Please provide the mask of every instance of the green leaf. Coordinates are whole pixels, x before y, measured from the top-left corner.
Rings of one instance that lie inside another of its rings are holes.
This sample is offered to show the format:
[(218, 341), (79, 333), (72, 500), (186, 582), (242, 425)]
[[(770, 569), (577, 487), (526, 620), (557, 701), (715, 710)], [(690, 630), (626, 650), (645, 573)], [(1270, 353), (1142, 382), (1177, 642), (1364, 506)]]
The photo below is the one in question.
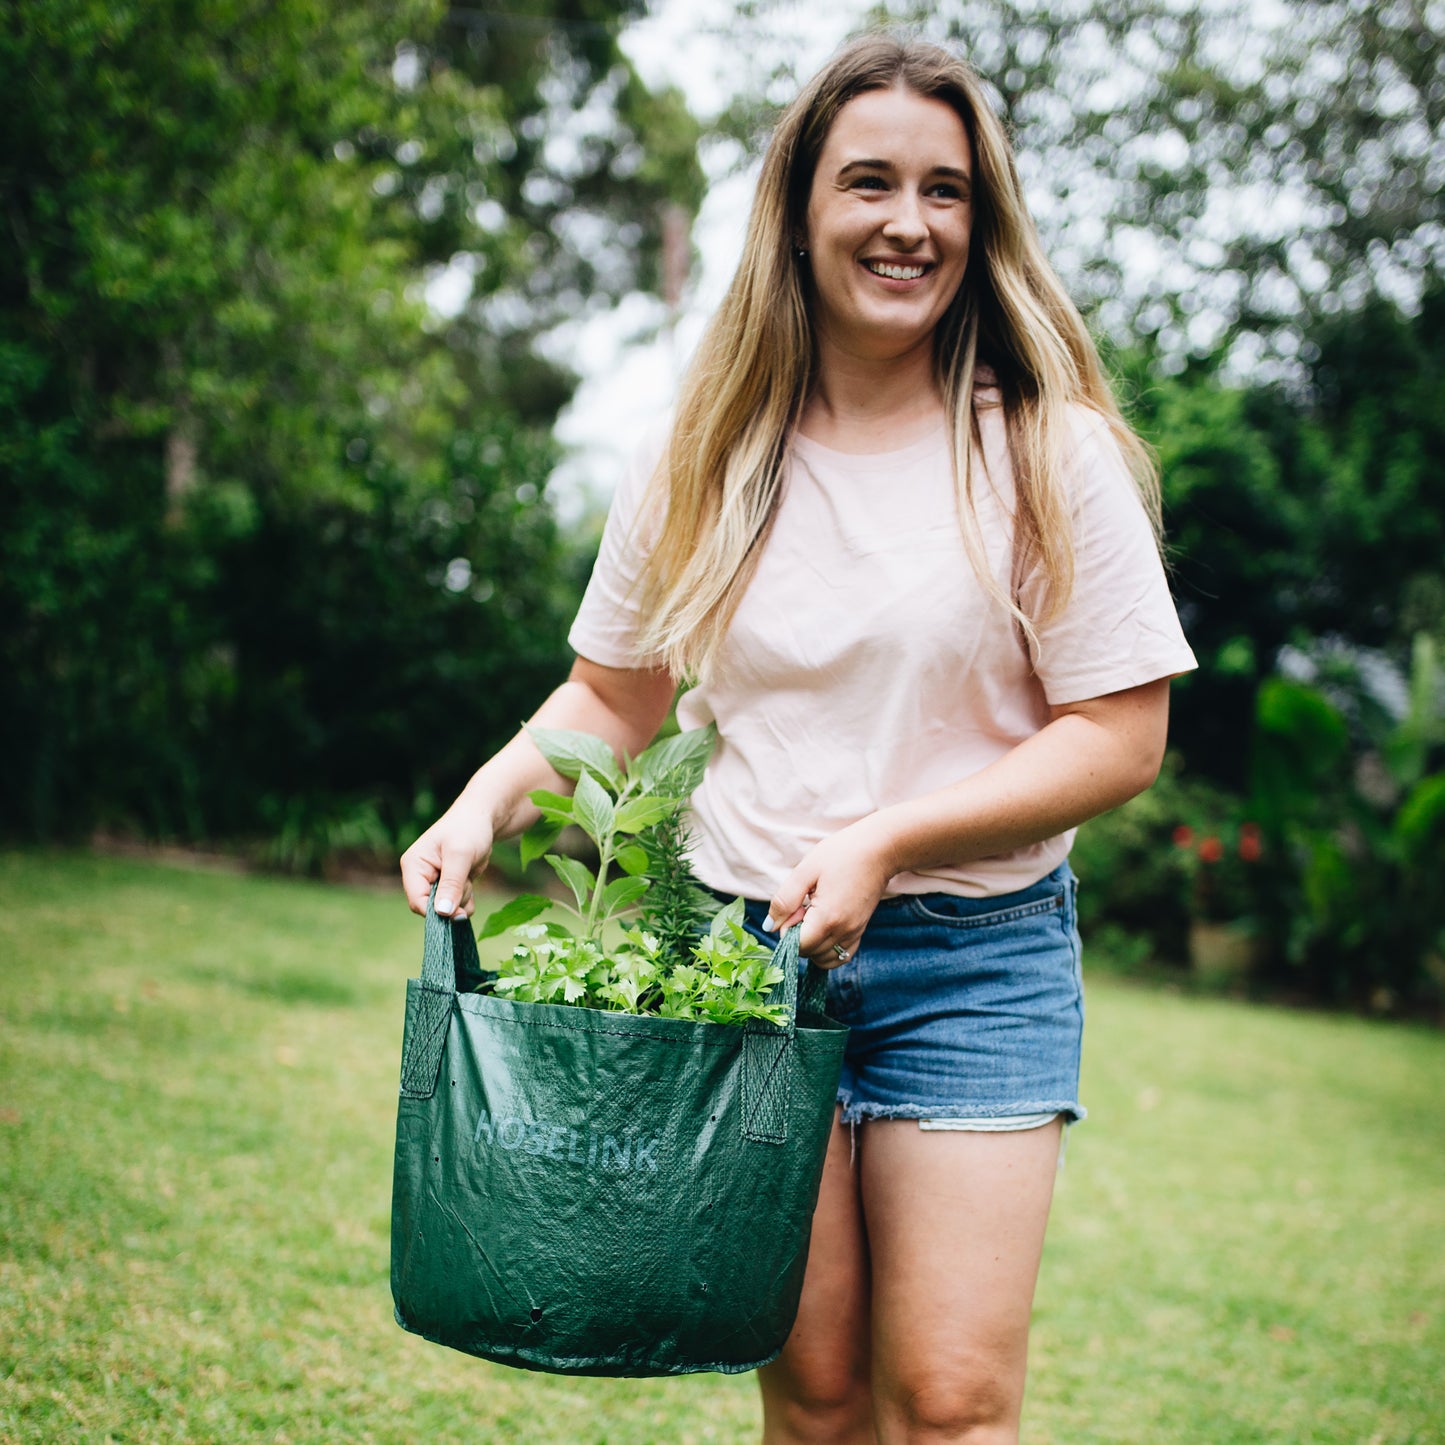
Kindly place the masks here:
[(667, 983), (671, 992), (690, 993), (696, 991), (701, 985), (701, 976), (696, 968), (689, 965), (679, 965), (671, 971)]
[(1427, 867), (1432, 857), (1438, 859), (1445, 850), (1442, 846), (1445, 842), (1445, 773), (1437, 773), (1424, 778), (1408, 795), (1395, 818), (1393, 830), (1407, 858)]
[(528, 794), (530, 801), (539, 808), (547, 820), (568, 823), (573, 822), (573, 801), (571, 797), (543, 789), (536, 789)]
[(639, 875), (645, 873), (649, 866), (648, 854), (642, 846), (634, 843), (621, 845), (614, 853), (614, 860), (624, 872), (630, 875)]
[(635, 766), (645, 788), (654, 792), (665, 785), (686, 797), (701, 782), (706, 764), (715, 746), (717, 737), (716, 726), (710, 723), (705, 727), (680, 733), (653, 744), (636, 759)]
[(618, 832), (633, 834), (653, 825), (679, 811), (682, 805), (681, 800), (651, 797), (640, 797), (622, 804), (616, 809), (615, 828)]
[(572, 891), (579, 911), (585, 910), (591, 891), (596, 887), (596, 880), (591, 870), (578, 860), (555, 854), (547, 854), (545, 860)]
[(772, 954), (764, 954), (764, 960), (758, 961), (762, 963), (761, 973), (756, 976), (753, 985), (756, 992), (763, 993), (770, 992), (774, 986), (783, 981), (785, 974), (782, 968), (771, 963)]
[(608, 916), (637, 902), (646, 892), (650, 885), (647, 879), (638, 877), (624, 877), (615, 880), (607, 885), (603, 895), (602, 908), (603, 913)]
[(615, 812), (612, 800), (602, 786), (590, 773), (584, 772), (579, 780), (574, 800), (576, 821), (600, 847), (604, 847), (610, 840), (613, 833)]
[(477, 929), (475, 937), (480, 941), (493, 937), (511, 928), (524, 925), (552, 906), (550, 900), (535, 895), (523, 894), (511, 900), (501, 908), (487, 916)]
[(526, 831), (520, 839), (520, 862), (524, 868), (543, 855), (552, 845), (563, 829), (563, 823), (544, 818)]
[(526, 725), (526, 731), (548, 762), (565, 777), (580, 780), (583, 773), (589, 771), (616, 789), (622, 786), (622, 775), (611, 749), (602, 739), (590, 734), (569, 730), (552, 729)]
[(745, 904), (742, 898), (738, 897), (718, 911), (714, 916), (709, 928), (709, 936), (716, 940), (729, 931), (731, 925), (742, 926), (745, 915)]
[(746, 1006), (740, 1012), (744, 1015), (740, 1022), (745, 1022), (748, 1017), (756, 1018), (781, 1027), (786, 1027), (789, 1021), (788, 1011), (784, 1005), (777, 1005), (753, 1003)]

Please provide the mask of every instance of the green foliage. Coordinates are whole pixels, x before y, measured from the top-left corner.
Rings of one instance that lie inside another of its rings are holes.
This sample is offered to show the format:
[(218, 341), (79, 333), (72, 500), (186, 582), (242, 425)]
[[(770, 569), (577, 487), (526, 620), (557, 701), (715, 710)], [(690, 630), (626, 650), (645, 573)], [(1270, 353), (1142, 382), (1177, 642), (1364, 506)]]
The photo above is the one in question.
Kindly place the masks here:
[(1435, 875), (1441, 858), (1445, 856), (1445, 773), (1437, 773), (1419, 781), (1404, 798), (1395, 817), (1392, 830), (1393, 838), (1402, 858), (1410, 865), (1423, 871), (1428, 867)]
[(1422, 635), (1413, 650), (1409, 709), (1400, 718), (1374, 703), (1359, 665), (1342, 659), (1311, 683), (1274, 676), (1260, 686), (1249, 748), (1248, 788), (1235, 794), (1186, 774), (1173, 754), (1154, 788), (1080, 830), (1073, 857), (1081, 882), (1081, 923), (1096, 937), (1113, 928), (1149, 940), (1156, 957), (1182, 959), (1189, 920), (1238, 922), (1258, 943), (1257, 983), (1328, 1001), (1383, 1010), (1435, 1008), (1445, 999), (1445, 897), (1438, 886), (1445, 842), (1445, 691), (1433, 641)]
[(772, 954), (749, 934), (743, 924), (743, 901), (739, 898), (716, 914), (705, 937), (693, 949), (697, 970), (686, 970), (683, 978), (676, 977), (677, 971), (664, 984), (664, 1010), (675, 1017), (706, 1019), (721, 1023), (742, 1024), (756, 1017), (775, 1024), (787, 1023), (786, 1009), (780, 1004), (770, 1005), (764, 1001), (783, 978), (783, 970), (772, 962)]
[(775, 985), (784, 979), (782, 969), (773, 963), (771, 951), (757, 942), (743, 925), (741, 899), (716, 913), (705, 936), (693, 939), (685, 955), (665, 949), (659, 939), (640, 925), (624, 929), (621, 942), (605, 950), (598, 943), (554, 925), (530, 924), (512, 930), (518, 941), (491, 988), (518, 1001), (570, 1005), (637, 1014), (654, 1013), (663, 1017), (741, 1025), (757, 1019), (780, 1025), (787, 1023), (786, 1007), (770, 1000)]
[[(481, 12), (428, 0), (239, 7), (229, 0), (113, 6), (90, 0), (25, 5), (0, 35), (0, 200), (9, 244), (0, 248), (0, 717), (0, 820), (20, 835), (79, 832), (99, 823), (185, 837), (269, 834), (274, 862), (315, 870), (332, 845), (391, 853), (416, 826), (419, 798), (449, 794), (567, 667), (564, 635), (582, 565), (558, 535), (544, 496), (556, 453), (548, 431), (573, 382), (534, 349), (537, 336), (585, 302), (646, 285), (663, 204), (695, 205), (701, 187), (690, 127), (674, 96), (650, 96), (614, 40), (635, 0), (535, 4), (528, 26), (487, 29)], [(470, 304), (444, 321), (422, 305), (422, 285), (455, 256), (474, 277)]]
[(1312, 637), (1337, 634), (1359, 644), (1386, 648), (1404, 666), (1415, 636), (1423, 631), (1445, 644), (1445, 398), (1445, 289), (1428, 292), (1416, 317), (1407, 319), (1383, 303), (1320, 325), (1309, 338), (1320, 354), (1311, 362), (1304, 404), (1275, 389), (1255, 402), (1261, 425), (1268, 427), (1286, 486), (1312, 507), (1307, 525), (1299, 530), (1315, 570), (1303, 592), (1302, 622)]
[[(567, 825), (578, 825), (597, 846), (597, 873), (576, 859), (549, 853), (543, 855), (572, 895), (571, 905), (523, 895), (482, 921), (477, 936), (485, 940), (509, 929), (517, 941), (492, 989), (521, 1002), (553, 1003), (724, 1023), (787, 1022), (784, 1006), (770, 1001), (773, 987), (784, 975), (744, 926), (741, 898), (719, 911), (698, 885), (687, 863), (683, 812), (715, 742), (714, 728), (691, 730), (660, 741), (620, 768), (606, 742), (581, 732), (529, 727), (528, 732), (554, 769), (577, 782), (572, 798), (541, 789), (530, 795), (542, 816), (524, 856), (536, 856)], [(608, 923), (643, 903), (640, 921), (624, 929), (620, 941), (607, 944)], [(530, 921), (554, 907), (571, 916), (572, 923)], [(608, 878), (615, 864), (623, 876)]]
[(351, 855), (367, 861), (390, 852), (396, 840), (374, 804), (366, 799), (342, 803), (314, 794), (303, 792), (281, 802), (267, 799), (268, 838), (257, 852), (261, 862), (280, 871), (317, 876), (341, 859)]
[(1261, 690), (1253, 762), (1253, 806), (1269, 844), (1270, 885), (1262, 894), (1264, 925), (1278, 973), (1304, 978), (1313, 989), (1335, 999), (1387, 1007), (1425, 1003), (1445, 993), (1445, 899), (1438, 884), (1445, 843), (1445, 692), (1431, 641), (1422, 637), (1414, 651), (1410, 710), (1401, 720), (1367, 706), (1367, 690), (1359, 674), (1342, 673), (1315, 687), (1273, 680)]
[[(635, 862), (650, 884), (644, 900), (642, 926), (657, 940), (659, 953), (665, 957), (686, 957), (696, 939), (705, 932), (716, 905), (711, 895), (703, 890), (693, 875), (688, 860), (689, 839), (684, 814), (669, 811), (641, 833), (642, 857)], [(682, 787), (684, 781), (664, 772), (660, 784), (665, 791), (686, 795), (692, 789)]]
[(1298, 601), (1308, 588), (1310, 508), (1306, 500), (1282, 487), (1279, 462), (1265, 436), (1249, 422), (1250, 394), (1221, 386), (1207, 377), (1192, 377), (1154, 384), (1142, 395), (1135, 417), (1158, 451), (1163, 480), (1168, 557), (1182, 622), (1201, 665), (1201, 673), (1181, 682), (1171, 735), (1192, 766), (1219, 781), (1237, 786), (1242, 782), (1242, 738), (1248, 731), (1255, 687), (1299, 625)]
[[(1180, 755), (1170, 752), (1155, 785), (1112, 812), (1086, 822), (1079, 830), (1070, 861), (1080, 880), (1079, 907), (1081, 927), (1091, 941), (1125, 936), (1147, 941), (1152, 957), (1177, 962), (1187, 957), (1187, 933), (1191, 918), (1212, 916), (1221, 905), (1217, 860), (1212, 846), (1198, 850), (1211, 839), (1223, 849), (1226, 837), (1232, 845), (1230, 871), (1234, 871), (1239, 826), (1249, 820), (1242, 816), (1242, 805), (1233, 795), (1183, 771)], [(1225, 888), (1232, 902), (1240, 898), (1231, 878)], [(1241, 900), (1245, 912), (1251, 911), (1252, 901)]]
[(1248, 787), (1248, 750), (1243, 744), (1254, 726), (1255, 697), (1285, 647), (1312, 649), (1315, 638), (1380, 649), (1394, 666), (1407, 669), (1417, 634), (1445, 643), (1445, 294), (1432, 291), (1413, 320), (1382, 303), (1342, 321), (1320, 322), (1309, 334), (1310, 355), (1304, 388), (1229, 386), (1207, 368), (1169, 379), (1150, 380), (1140, 357), (1121, 357), (1139, 426), (1160, 452), (1169, 561), (1184, 628), (1201, 661), (1201, 671), (1178, 684), (1171, 734), (1189, 769), (1241, 793)]
[(498, 977), (489, 986), (498, 993), (522, 1002), (598, 1006), (598, 997), (611, 978), (611, 971), (599, 946), (590, 939), (572, 936), (562, 929), (549, 930), (545, 925), (530, 924), (511, 930), (520, 941), (514, 945), (510, 960), (502, 964)]
[(1259, 688), (1252, 759), (1252, 796), (1258, 800), (1265, 816), (1271, 823), (1291, 817), (1318, 817), (1326, 805), (1327, 789), (1344, 762), (1349, 748), (1348, 730), (1339, 712), (1314, 689), (1273, 676)]

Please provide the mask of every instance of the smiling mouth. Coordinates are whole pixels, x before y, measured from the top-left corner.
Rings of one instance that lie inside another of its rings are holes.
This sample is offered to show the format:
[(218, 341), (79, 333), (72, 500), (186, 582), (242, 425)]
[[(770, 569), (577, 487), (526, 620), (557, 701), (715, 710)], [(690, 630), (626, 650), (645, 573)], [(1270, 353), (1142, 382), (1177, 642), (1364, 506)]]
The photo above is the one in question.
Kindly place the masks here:
[(864, 261), (864, 266), (872, 273), (888, 279), (904, 281), (920, 279), (929, 267), (921, 263), (908, 265), (870, 261)]

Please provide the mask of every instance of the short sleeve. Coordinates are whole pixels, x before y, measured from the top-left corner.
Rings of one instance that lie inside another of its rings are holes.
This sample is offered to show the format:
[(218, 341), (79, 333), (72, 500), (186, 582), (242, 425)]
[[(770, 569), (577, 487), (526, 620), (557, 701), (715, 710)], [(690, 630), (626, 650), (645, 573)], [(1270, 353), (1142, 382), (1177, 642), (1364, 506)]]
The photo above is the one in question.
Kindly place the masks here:
[[(1060, 613), (1039, 628), (1032, 662), (1049, 704), (1062, 706), (1193, 670), (1198, 664), (1183, 634), (1149, 521), (1118, 447), (1103, 420), (1079, 409), (1071, 417), (1075, 445), (1065, 469), (1074, 526), (1075, 568), (1071, 597)], [(1037, 570), (1024, 579), (1018, 599), (1026, 614), (1040, 616), (1047, 586)]]
[(567, 639), (575, 654), (608, 667), (636, 668), (648, 665), (638, 646), (639, 620), (636, 584), (647, 548), (639, 516), (648, 485), (664, 450), (665, 434), (660, 429), (647, 437), (634, 453), (611, 503), (597, 558), (581, 604)]

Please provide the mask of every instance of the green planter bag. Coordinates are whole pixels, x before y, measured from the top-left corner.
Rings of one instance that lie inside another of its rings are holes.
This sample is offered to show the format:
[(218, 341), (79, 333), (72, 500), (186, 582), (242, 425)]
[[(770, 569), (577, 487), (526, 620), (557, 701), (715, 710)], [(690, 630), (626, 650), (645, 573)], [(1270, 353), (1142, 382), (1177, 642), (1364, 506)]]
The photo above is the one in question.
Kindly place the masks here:
[(823, 973), (810, 965), (800, 991), (797, 927), (778, 946), (785, 979), (776, 986), (792, 1023), (736, 1026), (514, 1001), (458, 990), (481, 979), (471, 925), (427, 910), (422, 977), (408, 982), (393, 1190), (391, 1276), (397, 1323), (437, 1343), (509, 1365), (562, 1373), (632, 1376), (751, 1370), (776, 1357), (795, 1319), (847, 1030), (822, 1015)]

